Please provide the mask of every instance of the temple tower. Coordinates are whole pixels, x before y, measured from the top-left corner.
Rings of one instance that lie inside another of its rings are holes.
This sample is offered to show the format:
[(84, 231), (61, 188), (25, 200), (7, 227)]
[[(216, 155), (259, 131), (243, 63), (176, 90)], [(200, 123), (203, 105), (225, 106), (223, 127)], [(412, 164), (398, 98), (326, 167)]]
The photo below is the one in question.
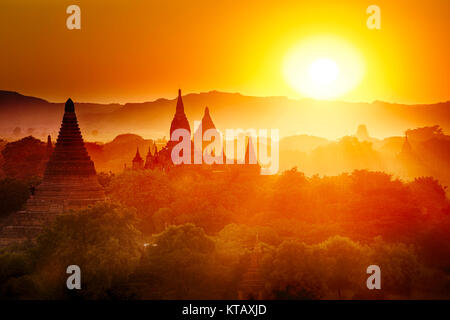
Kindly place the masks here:
[(144, 168), (144, 161), (140, 155), (139, 150), (139, 148), (137, 148), (136, 154), (132, 162), (132, 169), (135, 170), (140, 170)]
[(155, 167), (156, 163), (156, 157), (157, 149), (155, 144), (153, 141), (153, 144), (149, 147), (148, 152), (147, 154), (144, 168), (147, 169), (152, 169)]
[(176, 112), (173, 119), (171, 123), (170, 132), (170, 140), (173, 140), (171, 139), (173, 132), (177, 129), (185, 129), (189, 131), (189, 133), (191, 132), (188, 120), (184, 111), (184, 105), (182, 99), (181, 93), (181, 89), (178, 90), (178, 95), (176, 107)]
[[(210, 115), (209, 108), (207, 107), (206, 106), (203, 117), (200, 124), (194, 133), (194, 139), (198, 141), (202, 141), (202, 149), (201, 151), (203, 156), (204, 151), (207, 146), (213, 142), (214, 141), (204, 141), (203, 138), (205, 133), (209, 130), (216, 130), (216, 128)], [(215, 153), (211, 153), (212, 156)], [(215, 152), (219, 152), (218, 150)]]
[(203, 133), (210, 129), (211, 129), (215, 130), (216, 128), (211, 117), (210, 112), (208, 107), (206, 107), (204, 111), (204, 115), (201, 122), (202, 129)]
[(407, 134), (405, 134), (405, 138), (400, 155), (407, 156), (409, 156), (413, 154), (413, 150), (409, 141), (408, 142), (408, 138)]
[[(65, 112), (57, 141), (46, 167), (42, 183), (36, 188), (26, 203), (25, 210), (17, 212), (8, 217), (7, 225), (0, 231), (0, 247), (22, 242), (28, 239), (34, 239), (44, 226), (49, 223), (59, 214), (65, 213), (69, 210), (82, 208), (97, 201), (105, 200), (104, 190), (99, 183), (93, 163), (88, 154), (79, 128), (74, 106), (72, 100), (68, 99), (65, 105)], [(51, 140), (49, 139), (47, 148), (51, 148)]]
[(400, 167), (398, 169), (399, 175), (404, 178), (411, 178), (423, 175), (423, 168), (424, 166), (419, 153), (416, 153), (412, 147), (407, 135), (405, 135), (405, 139), (400, 153), (396, 156)]
[[(71, 209), (75, 209), (84, 207), (96, 201), (104, 200), (105, 196), (104, 191), (98, 181), (94, 165), (88, 154), (79, 128), (74, 105), (71, 99), (68, 99), (65, 105), (65, 111), (57, 140), (53, 151), (47, 164), (42, 183), (37, 187), (35, 196), (29, 199), (27, 203), (27, 211), (34, 212), (61, 212)], [(51, 146), (51, 139), (49, 143)]]

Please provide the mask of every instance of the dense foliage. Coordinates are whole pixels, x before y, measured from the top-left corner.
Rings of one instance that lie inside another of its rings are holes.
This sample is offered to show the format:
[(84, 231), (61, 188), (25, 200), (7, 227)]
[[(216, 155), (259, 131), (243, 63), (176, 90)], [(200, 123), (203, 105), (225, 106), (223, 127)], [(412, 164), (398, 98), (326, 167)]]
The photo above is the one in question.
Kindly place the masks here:
[[(73, 296), (81, 298), (122, 298), (128, 296), (128, 291), (121, 289), (140, 259), (143, 250), (140, 239), (142, 234), (134, 227), (136, 219), (134, 211), (111, 203), (105, 202), (81, 211), (60, 216), (56, 219), (54, 223), (41, 234), (35, 245), (25, 244), (26, 249), (4, 250), (0, 255), (0, 269), (0, 292), (4, 298), (13, 298), (17, 297), (26, 298), (45, 298), (58, 299)], [(66, 287), (66, 268), (70, 265), (77, 265), (82, 269), (83, 285), (83, 290), (77, 291), (68, 291)], [(32, 293), (27, 290), (24, 294), (21, 290), (25, 286), (32, 289)]]
[[(42, 234), (35, 245), (23, 250), (7, 250), (0, 254), (0, 289), (4, 298), (61, 298), (73, 296), (81, 298), (218, 299), (236, 299), (257, 247), (260, 256), (258, 266), (263, 284), (263, 297), (276, 299), (385, 298), (448, 298), (450, 283), (450, 204), (444, 188), (434, 178), (424, 177), (406, 183), (382, 172), (357, 171), (330, 177), (308, 177), (294, 168), (278, 176), (263, 176), (239, 169), (213, 173), (209, 169), (180, 167), (167, 171), (129, 171), (116, 175), (101, 175), (111, 202), (101, 203), (91, 208), (59, 217), (51, 227)], [(82, 268), (83, 290), (70, 292), (65, 288), (66, 266), (76, 264)], [(382, 290), (375, 292), (366, 289), (366, 268), (374, 263), (382, 269)]]
[(48, 153), (45, 143), (31, 136), (29, 136), (17, 141), (7, 143), (1, 151), (2, 157), (2, 167), (4, 174), (8, 177), (20, 179), (26, 179), (35, 176), (42, 176), (44, 172), (46, 163), (48, 160)]
[(30, 186), (32, 185), (36, 186), (40, 183), (40, 179), (35, 177), (36, 178), (22, 179), (16, 179), (8, 178), (0, 179), (0, 218), (5, 217), (11, 213), (20, 210), (25, 203), (28, 198), (30, 194)]

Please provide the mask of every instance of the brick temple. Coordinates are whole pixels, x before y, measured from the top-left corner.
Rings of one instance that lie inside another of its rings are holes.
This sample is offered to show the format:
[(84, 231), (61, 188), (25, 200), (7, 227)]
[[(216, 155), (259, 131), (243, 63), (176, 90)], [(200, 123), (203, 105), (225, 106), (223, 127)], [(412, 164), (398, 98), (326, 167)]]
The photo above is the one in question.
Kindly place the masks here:
[(88, 154), (79, 128), (74, 103), (69, 98), (65, 105), (65, 110), (57, 141), (48, 161), (42, 182), (32, 193), (26, 204), (24, 211), (17, 212), (11, 215), (7, 224), (0, 232), (0, 246), (5, 246), (16, 243), (20, 243), (28, 239), (33, 240), (46, 224), (50, 222), (58, 215), (73, 209), (79, 209), (87, 206), (97, 201), (105, 200), (105, 193), (98, 181), (94, 164)]

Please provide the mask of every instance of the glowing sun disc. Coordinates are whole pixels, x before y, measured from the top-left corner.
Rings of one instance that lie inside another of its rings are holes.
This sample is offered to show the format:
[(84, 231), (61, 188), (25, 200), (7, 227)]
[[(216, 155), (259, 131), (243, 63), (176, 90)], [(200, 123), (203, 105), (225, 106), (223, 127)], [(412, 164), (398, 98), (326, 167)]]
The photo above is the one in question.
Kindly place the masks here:
[(335, 81), (339, 73), (339, 69), (337, 65), (334, 61), (327, 58), (321, 58), (314, 61), (310, 66), (308, 71), (310, 79), (319, 85), (327, 85)]
[(284, 60), (283, 69), (284, 78), (289, 85), (295, 90), (304, 96), (319, 99), (332, 99), (343, 95), (357, 86), (363, 77), (364, 71), (364, 65), (358, 51), (343, 41), (339, 39), (331, 37), (319, 37), (306, 40), (296, 47), (292, 48)]

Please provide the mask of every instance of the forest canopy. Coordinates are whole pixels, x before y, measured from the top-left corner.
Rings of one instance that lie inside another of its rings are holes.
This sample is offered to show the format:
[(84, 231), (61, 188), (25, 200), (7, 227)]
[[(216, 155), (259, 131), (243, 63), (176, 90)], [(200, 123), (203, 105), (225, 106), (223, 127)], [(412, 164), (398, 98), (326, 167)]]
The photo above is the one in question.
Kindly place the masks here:
[[(87, 209), (61, 216), (40, 236), (35, 245), (1, 251), (0, 294), (6, 298), (40, 297), (53, 298), (67, 298), (74, 297), (63, 290), (66, 264), (79, 264), (84, 271), (85, 289), (74, 295), (79, 298), (109, 298), (126, 297), (160, 299), (237, 299), (251, 262), (257, 251), (259, 272), (264, 285), (262, 290), (265, 298), (297, 299), (362, 298), (423, 298), (448, 296), (450, 264), (450, 205), (443, 186), (434, 178), (422, 177), (406, 183), (385, 173), (360, 170), (335, 176), (306, 176), (295, 168), (276, 176), (263, 176), (238, 170), (216, 173), (204, 168), (177, 167), (167, 171), (149, 170), (100, 175), (111, 202), (100, 203)], [(383, 286), (381, 292), (369, 293), (365, 286), (366, 267), (373, 264), (379, 265), (383, 273)]]

